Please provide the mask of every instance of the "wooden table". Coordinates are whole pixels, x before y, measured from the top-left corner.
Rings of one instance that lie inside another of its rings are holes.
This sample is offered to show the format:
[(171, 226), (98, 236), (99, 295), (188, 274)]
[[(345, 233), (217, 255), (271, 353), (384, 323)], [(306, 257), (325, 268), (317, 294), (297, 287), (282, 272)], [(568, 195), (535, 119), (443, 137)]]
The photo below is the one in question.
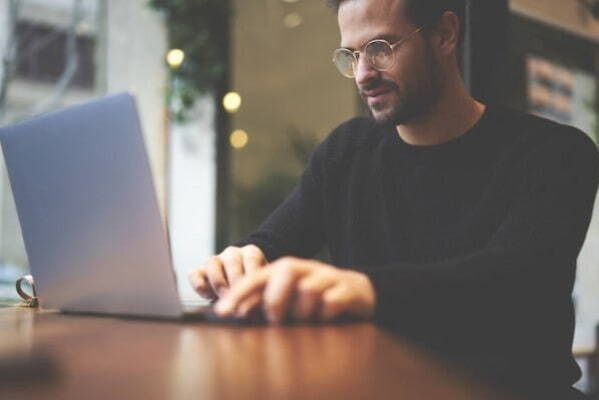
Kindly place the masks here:
[(239, 326), (194, 322), (165, 322), (104, 317), (74, 316), (16, 308), (0, 309), (0, 399), (61, 399), (162, 399), (277, 399), (396, 399), (419, 400), (448, 399), (491, 399), (500, 398), (456, 373), (438, 361), (370, 323), (311, 326)]

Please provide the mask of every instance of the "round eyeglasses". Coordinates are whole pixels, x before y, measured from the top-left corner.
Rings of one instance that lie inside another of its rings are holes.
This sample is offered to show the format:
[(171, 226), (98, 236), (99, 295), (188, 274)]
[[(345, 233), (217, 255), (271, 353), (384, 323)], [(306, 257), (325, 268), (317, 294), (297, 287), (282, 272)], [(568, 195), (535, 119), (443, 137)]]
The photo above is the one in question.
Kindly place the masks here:
[(414, 35), (423, 30), (424, 27), (420, 27), (409, 34), (405, 37), (394, 43), (390, 43), (386, 40), (382, 39), (377, 39), (370, 41), (364, 45), (362, 51), (353, 51), (346, 48), (339, 48), (334, 51), (332, 60), (341, 74), (348, 78), (354, 78), (360, 55), (364, 54), (366, 60), (370, 66), (378, 71), (385, 71), (391, 69), (395, 63), (394, 50)]

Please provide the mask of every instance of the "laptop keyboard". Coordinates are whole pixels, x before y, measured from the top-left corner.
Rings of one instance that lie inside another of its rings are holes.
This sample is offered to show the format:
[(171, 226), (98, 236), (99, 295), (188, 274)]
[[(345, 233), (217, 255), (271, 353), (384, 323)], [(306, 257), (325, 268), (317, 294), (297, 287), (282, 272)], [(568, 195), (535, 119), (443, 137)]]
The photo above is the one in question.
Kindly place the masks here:
[(195, 309), (199, 308), (203, 308), (211, 306), (213, 303), (213, 301), (199, 298), (200, 299), (181, 299), (181, 302), (183, 310), (187, 312), (188, 311), (192, 311)]

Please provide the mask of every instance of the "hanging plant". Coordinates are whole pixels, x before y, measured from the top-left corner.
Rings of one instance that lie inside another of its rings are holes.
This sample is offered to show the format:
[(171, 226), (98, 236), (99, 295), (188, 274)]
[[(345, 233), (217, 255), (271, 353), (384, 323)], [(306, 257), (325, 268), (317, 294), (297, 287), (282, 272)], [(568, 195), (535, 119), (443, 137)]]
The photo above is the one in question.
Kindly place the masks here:
[(227, 72), (229, 60), (229, 20), (231, 16), (231, 9), (228, 0), (149, 0), (149, 6), (163, 14), (167, 24), (169, 45), (170, 49), (179, 49), (183, 51), (184, 57), (180, 65), (169, 65), (171, 83), (166, 100), (171, 106), (174, 119), (178, 121), (185, 120), (187, 114), (199, 96), (212, 92), (218, 92), (220, 87), (227, 78)]

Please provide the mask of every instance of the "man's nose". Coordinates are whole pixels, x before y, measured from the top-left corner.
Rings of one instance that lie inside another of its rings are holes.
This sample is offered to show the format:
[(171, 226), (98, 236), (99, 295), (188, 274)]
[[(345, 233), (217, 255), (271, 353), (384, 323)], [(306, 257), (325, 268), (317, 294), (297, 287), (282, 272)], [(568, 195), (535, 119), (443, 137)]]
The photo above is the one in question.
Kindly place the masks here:
[(373, 68), (367, 61), (364, 56), (359, 57), (359, 58), (355, 68), (355, 79), (358, 86), (361, 87), (366, 85), (373, 80), (377, 78), (380, 72)]

